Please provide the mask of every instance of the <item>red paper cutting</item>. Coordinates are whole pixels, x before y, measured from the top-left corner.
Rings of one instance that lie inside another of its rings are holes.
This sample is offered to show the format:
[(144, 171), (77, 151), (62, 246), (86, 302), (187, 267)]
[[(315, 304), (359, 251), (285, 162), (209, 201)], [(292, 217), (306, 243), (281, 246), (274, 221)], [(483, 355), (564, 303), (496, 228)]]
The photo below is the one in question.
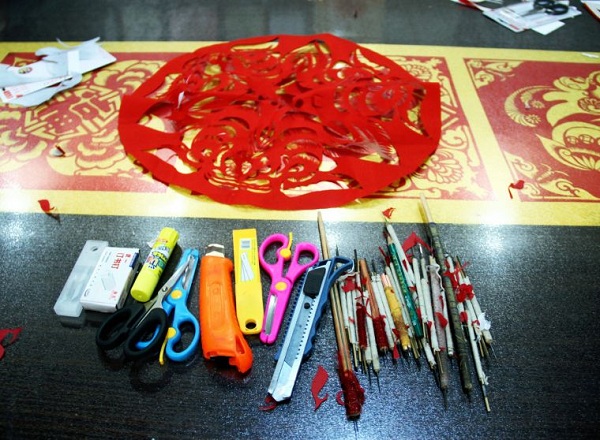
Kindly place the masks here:
[(119, 114), (119, 134), (126, 151), (159, 181), (185, 188), (223, 203), (252, 205), (272, 209), (311, 209), (339, 206), (373, 193), (416, 170), (436, 149), (441, 131), (440, 84), (419, 81), (391, 60), (354, 43), (329, 34), (309, 36), (265, 36), (212, 45), (172, 59), (132, 94), (124, 96)]
[(40, 207), (45, 213), (49, 213), (54, 209), (48, 199), (41, 199), (37, 201), (39, 202)]
[(441, 313), (439, 312), (435, 312), (435, 316), (436, 316), (441, 327), (444, 328), (448, 325), (448, 321), (445, 316)]
[(524, 187), (524, 183), (526, 183), (522, 180), (518, 180), (517, 182), (509, 184), (508, 190), (510, 198), (512, 199), (513, 197), (511, 190), (512, 189), (522, 190)]
[(382, 213), (386, 219), (391, 219), (393, 213), (395, 209), (394, 207), (390, 207), (383, 211)]
[(343, 291), (346, 293), (358, 289), (358, 287), (354, 278), (355, 277), (347, 277), (344, 281), (343, 287)]
[(39, 199), (38, 203), (43, 212), (49, 216), (57, 220), (61, 219), (60, 218), (59, 215), (56, 211), (55, 207), (51, 205), (50, 201), (46, 199)]
[(22, 328), (20, 326), (19, 328), (7, 329), (0, 329), (0, 359), (4, 358), (5, 351), (5, 347), (10, 345), (17, 341), (21, 332)]
[(311, 391), (315, 404), (315, 411), (329, 398), (327, 392), (323, 398), (319, 396), (320, 391), (322, 390), (328, 379), (329, 375), (323, 366), (319, 365), (311, 384)]
[(414, 232), (412, 232), (408, 238), (403, 242), (402, 247), (405, 253), (406, 252), (407, 252), (411, 249), (419, 244), (421, 244), (427, 251), (431, 253), (432, 252), (432, 248), (422, 239)]
[(459, 291), (461, 295), (465, 299), (467, 299), (472, 300), (474, 296), (474, 291), (473, 286), (469, 284), (461, 283), (459, 286)]
[(271, 395), (267, 395), (263, 404), (263, 405), (259, 406), (259, 410), (267, 412), (270, 411), (274, 410), (278, 405), (278, 403)]

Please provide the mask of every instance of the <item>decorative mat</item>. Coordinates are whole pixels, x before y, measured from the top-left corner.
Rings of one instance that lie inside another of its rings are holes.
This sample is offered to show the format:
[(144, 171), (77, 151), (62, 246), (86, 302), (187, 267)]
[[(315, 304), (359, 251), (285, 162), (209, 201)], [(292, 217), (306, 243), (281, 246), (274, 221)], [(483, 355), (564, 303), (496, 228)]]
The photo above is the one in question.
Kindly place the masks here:
[[(393, 221), (420, 222), (419, 195), (425, 193), (438, 222), (506, 224), (600, 225), (600, 61), (588, 53), (387, 45), (363, 45), (388, 57), (421, 80), (439, 82), (442, 90), (442, 138), (437, 151), (418, 171), (377, 193), (340, 208), (328, 209), (326, 215), (333, 220), (381, 221), (381, 211), (395, 207)], [(38, 200), (45, 199), (61, 214), (211, 217), (216, 218), (315, 219), (313, 211), (277, 211), (219, 204), (207, 198), (156, 181), (124, 153), (117, 129), (118, 110), (123, 95), (131, 92), (169, 59), (211, 43), (141, 42), (124, 43), (108, 42), (102, 46), (117, 58), (117, 62), (87, 75), (78, 86), (33, 109), (5, 105), (0, 108), (0, 212), (41, 212)], [(36, 61), (34, 50), (48, 44), (0, 43), (0, 56), (5, 64), (18, 65)]]

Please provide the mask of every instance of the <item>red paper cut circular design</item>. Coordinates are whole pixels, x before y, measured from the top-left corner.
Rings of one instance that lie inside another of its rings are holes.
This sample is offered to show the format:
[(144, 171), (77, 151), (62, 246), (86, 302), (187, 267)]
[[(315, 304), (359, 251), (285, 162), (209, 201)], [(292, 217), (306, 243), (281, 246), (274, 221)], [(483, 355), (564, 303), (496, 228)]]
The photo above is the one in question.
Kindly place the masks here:
[(158, 180), (188, 189), (223, 203), (249, 205), (274, 209), (311, 209), (339, 206), (373, 193), (414, 171), (436, 150), (440, 134), (440, 96), (438, 84), (421, 82), (388, 58), (341, 38), (325, 34), (310, 36), (266, 36), (212, 45), (178, 57), (169, 62), (131, 94), (123, 98), (119, 118), (119, 133), (125, 149)]

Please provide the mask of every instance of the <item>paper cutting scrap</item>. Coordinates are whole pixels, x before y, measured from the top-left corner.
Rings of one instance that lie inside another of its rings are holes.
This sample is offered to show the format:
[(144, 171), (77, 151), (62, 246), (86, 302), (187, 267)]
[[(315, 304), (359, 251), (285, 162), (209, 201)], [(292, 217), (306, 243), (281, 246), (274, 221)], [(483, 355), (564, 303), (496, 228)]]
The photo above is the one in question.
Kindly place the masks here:
[(43, 212), (53, 218), (57, 220), (59, 220), (59, 215), (55, 207), (51, 205), (50, 201), (46, 199), (39, 199), (38, 203)]
[(221, 203), (249, 205), (282, 210), (323, 208), (343, 205), (372, 194), (416, 170), (436, 150), (441, 132), (440, 84), (420, 81), (391, 60), (373, 51), (332, 35), (322, 34), (311, 36), (292, 36), (288, 35), (257, 37), (204, 47), (171, 60), (132, 94), (124, 96), (119, 116), (119, 134), (126, 151), (157, 180), (188, 189), (194, 194), (203, 194)]
[(21, 332), (22, 328), (18, 327), (19, 328), (7, 329), (0, 329), (0, 361), (4, 356), (5, 352), (5, 348), (17, 341)]
[(311, 391), (315, 404), (315, 411), (329, 398), (327, 393), (322, 397), (319, 396), (319, 394), (325, 385), (329, 377), (328, 373), (322, 365), (319, 365), (316, 373), (311, 384)]
[(391, 219), (392, 216), (395, 209), (394, 207), (390, 207), (383, 211), (382, 213), (386, 219)]
[(517, 182), (509, 184), (508, 190), (510, 198), (513, 199), (513, 195), (511, 191), (511, 189), (521, 190), (524, 188), (524, 184), (525, 184), (524, 180), (518, 180)]

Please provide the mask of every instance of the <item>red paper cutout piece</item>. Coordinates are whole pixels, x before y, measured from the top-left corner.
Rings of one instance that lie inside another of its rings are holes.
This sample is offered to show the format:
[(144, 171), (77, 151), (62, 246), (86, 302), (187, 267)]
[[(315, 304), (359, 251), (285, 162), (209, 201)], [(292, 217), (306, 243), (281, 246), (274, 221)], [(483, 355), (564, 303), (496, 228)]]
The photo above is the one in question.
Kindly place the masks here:
[(55, 213), (56, 208), (52, 206), (48, 199), (42, 199), (38, 200), (39, 205), (43, 212), (47, 214), (49, 216), (57, 220), (59, 220), (59, 215), (56, 211)]
[(345, 293), (358, 289), (358, 287), (356, 284), (355, 278), (350, 276), (351, 277), (348, 277), (344, 280), (343, 289)]
[(455, 267), (454, 271), (450, 271), (450, 270), (446, 265), (446, 270), (443, 275), (447, 276), (450, 280), (454, 290), (458, 289), (459, 285), (459, 281), (458, 274), (459, 269)]
[(5, 352), (5, 348), (17, 341), (21, 332), (22, 328), (18, 327), (19, 328), (7, 329), (0, 329), (0, 360), (4, 357)]
[(522, 190), (524, 187), (524, 180), (518, 180), (518, 181), (509, 185), (508, 190), (510, 198), (513, 199), (513, 195), (511, 191), (511, 189)]
[(380, 246), (378, 247), (383, 259), (384, 259), (386, 266), (389, 266), (391, 262), (391, 258), (387, 252)]
[(340, 406), (344, 406), (343, 391), (344, 390), (339, 390), (336, 394), (336, 401)]
[(393, 213), (395, 209), (394, 207), (390, 207), (382, 212), (382, 213), (386, 219), (391, 219)]
[(408, 238), (403, 242), (402, 247), (405, 252), (405, 253), (409, 251), (411, 249), (419, 244), (420, 244), (425, 248), (427, 249), (429, 253), (432, 253), (432, 248), (422, 239), (414, 232), (412, 232)]
[(463, 295), (465, 299), (467, 299), (472, 300), (474, 296), (474, 290), (472, 285), (464, 283), (459, 284), (459, 291), (462, 297)]
[(37, 201), (39, 204), (41, 209), (46, 213), (52, 212), (51, 211), (55, 208), (53, 207), (52, 207), (48, 199), (41, 199)]
[(437, 148), (441, 129), (440, 84), (419, 81), (390, 59), (350, 41), (326, 34), (310, 36), (292, 36), (288, 35), (257, 37), (204, 47), (171, 60), (130, 95), (124, 96), (119, 114), (119, 133), (126, 151), (157, 180), (189, 189), (196, 194), (203, 194), (221, 203), (251, 205), (274, 209), (311, 209), (339, 206), (371, 194), (416, 170)]
[(326, 393), (324, 397), (319, 397), (320, 392), (326, 383), (329, 377), (329, 375), (323, 366), (319, 365), (316, 373), (312, 381), (311, 386), (311, 391), (313, 398), (315, 402), (315, 412), (328, 398), (328, 393)]
[(271, 411), (275, 409), (278, 405), (278, 403), (271, 395), (267, 395), (265, 399), (264, 404), (258, 408), (262, 411)]
[(445, 316), (441, 313), (439, 312), (435, 312), (435, 316), (436, 316), (441, 327), (444, 328), (448, 325), (448, 321)]

